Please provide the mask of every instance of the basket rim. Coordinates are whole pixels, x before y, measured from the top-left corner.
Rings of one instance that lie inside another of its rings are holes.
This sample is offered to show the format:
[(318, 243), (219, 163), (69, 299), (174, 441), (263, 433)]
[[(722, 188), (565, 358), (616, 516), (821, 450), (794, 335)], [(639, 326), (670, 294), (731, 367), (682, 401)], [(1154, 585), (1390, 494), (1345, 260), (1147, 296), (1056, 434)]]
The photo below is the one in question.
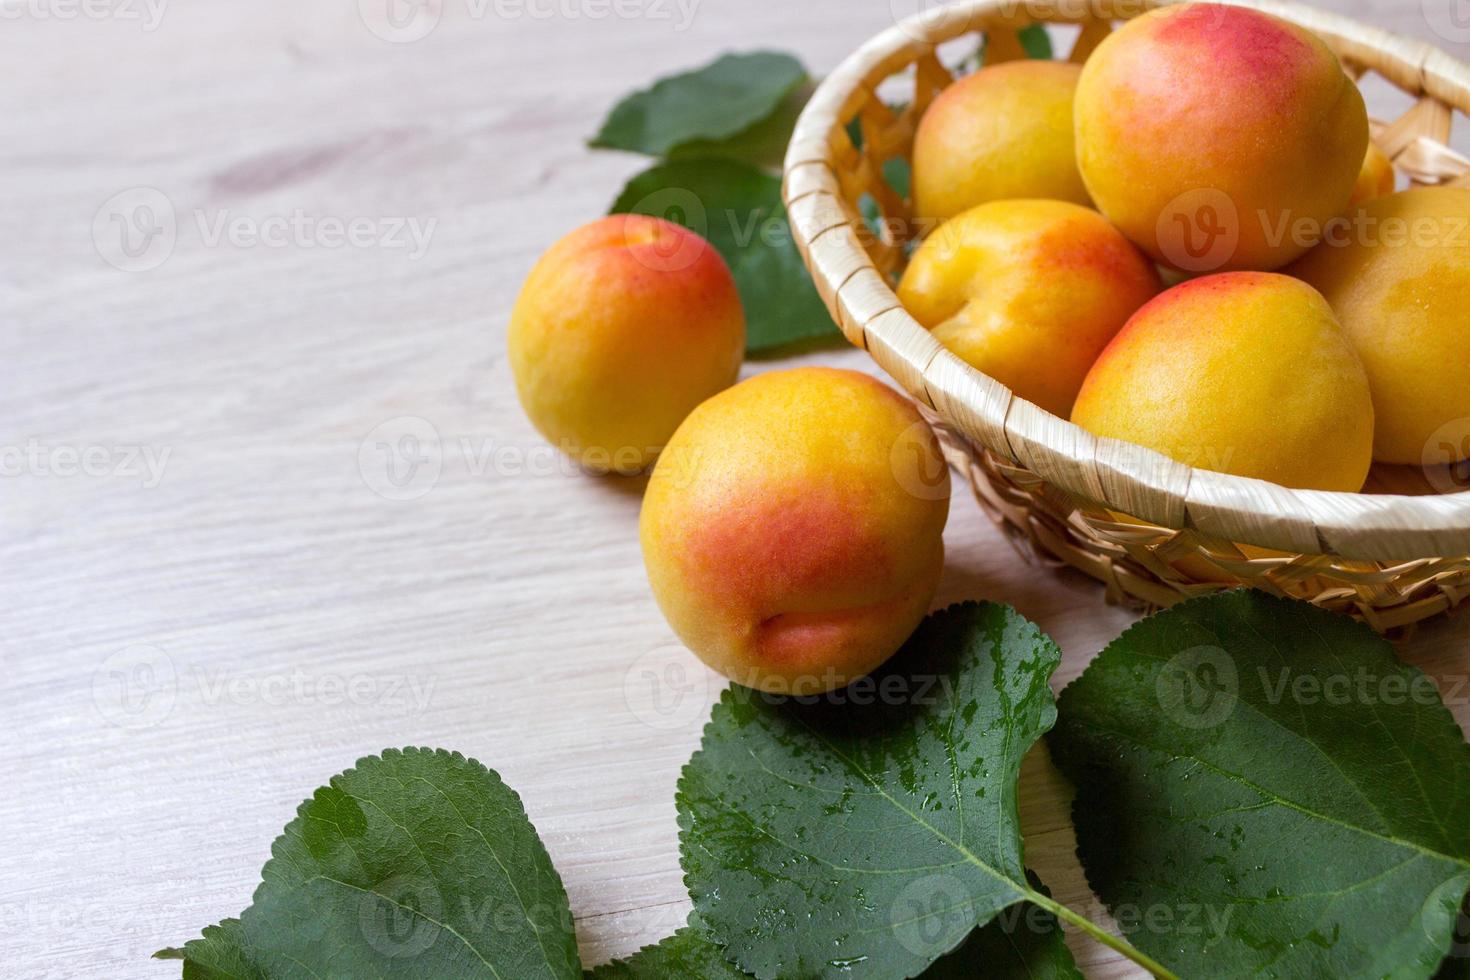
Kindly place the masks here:
[[(865, 42), (819, 84), (798, 120), (785, 158), (783, 192), (794, 238), (821, 295), (849, 340), (866, 350), (910, 394), (950, 422), (972, 442), (1030, 470), (1047, 483), (1100, 505), (1173, 530), (1191, 530), (1212, 538), (1302, 554), (1332, 555), (1368, 561), (1399, 561), (1470, 555), (1470, 493), (1417, 495), (1305, 490), (1189, 466), (1133, 443), (1098, 437), (1026, 400), (945, 349), (907, 311), (854, 232), (858, 219), (844, 204), (837, 168), (840, 142), (833, 140), (882, 79), (908, 66), (942, 42), (988, 27), (1018, 28), (1031, 23), (1082, 23), (1096, 19), (1123, 19), (1186, 0), (955, 0), (899, 22)], [(1470, 67), (1429, 44), (1297, 3), (1280, 0), (1215, 0), (1273, 14), (1305, 26), (1414, 95), (1431, 97), (1470, 112)], [(812, 250), (821, 239), (824, 255)]]

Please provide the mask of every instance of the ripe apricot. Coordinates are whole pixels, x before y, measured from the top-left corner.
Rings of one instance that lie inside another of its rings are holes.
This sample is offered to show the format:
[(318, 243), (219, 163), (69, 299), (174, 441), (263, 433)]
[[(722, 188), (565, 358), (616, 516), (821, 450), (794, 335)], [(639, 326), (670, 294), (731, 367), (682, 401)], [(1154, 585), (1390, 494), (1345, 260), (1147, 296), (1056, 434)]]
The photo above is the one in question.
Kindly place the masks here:
[(591, 471), (633, 472), (646, 468), (688, 413), (703, 400), (735, 382), (743, 356), (746, 325), (735, 282), (723, 259), (705, 239), (676, 224), (640, 215), (612, 215), (579, 228), (558, 241), (538, 261), (525, 282), (511, 316), (508, 338), (510, 364), (522, 406), (540, 433)]
[(1276, 269), (1302, 254), (1312, 244), (1291, 230), (1303, 223), (1319, 228), (1345, 210), (1365, 156), (1369, 135), (1364, 99), (1331, 50), (1308, 30), (1257, 10), (1221, 4), (1191, 3), (1163, 7), (1136, 18), (1105, 39), (1087, 61), (1078, 83), (1075, 113), (1078, 164), (1087, 189), (1102, 213), (1158, 261), (1188, 272)]
[(1274, 273), (1224, 273), (1192, 280), (1168, 290), (1138, 311), (1102, 354), (1086, 378), (1071, 419), (1094, 434), (1137, 443), (1189, 465), (1307, 489), (1359, 491), (1371, 465), (1374, 412), (1363, 367), (1323, 296), (1299, 280)]
[(1065, 417), (1092, 362), (1129, 317), (1161, 288), (1156, 269), (1129, 241), (1095, 211), (1065, 201), (996, 201), (978, 206), (941, 225), (914, 253), (897, 292), (908, 311), (959, 357), (1041, 407)]
[(872, 377), (848, 370), (805, 368), (760, 374), (704, 402), (679, 427), (651, 476), (641, 513), (640, 532), (647, 573), (657, 602), (681, 640), (707, 664), (744, 686), (777, 693), (814, 694), (836, 689), (872, 671), (895, 652), (923, 618), (934, 595), (943, 562), (942, 534), (948, 514), (949, 480), (936, 439), (911, 403)]
[(1380, 461), (1400, 464), (1453, 463), (1470, 456), (1470, 189), (1435, 187), (1407, 190), (1371, 201), (1330, 231), (1325, 240), (1288, 270), (1320, 290), (1334, 309), (1366, 370), (1377, 416), (1373, 456)]
[(1090, 203), (1077, 166), (1073, 130), (1073, 100), (1080, 67), (1063, 61), (1020, 60), (989, 66), (961, 79), (941, 93), (925, 113), (916, 132), (912, 158), (915, 211), (920, 218), (944, 221), (971, 207), (994, 200), (1018, 198), (1043, 198)]

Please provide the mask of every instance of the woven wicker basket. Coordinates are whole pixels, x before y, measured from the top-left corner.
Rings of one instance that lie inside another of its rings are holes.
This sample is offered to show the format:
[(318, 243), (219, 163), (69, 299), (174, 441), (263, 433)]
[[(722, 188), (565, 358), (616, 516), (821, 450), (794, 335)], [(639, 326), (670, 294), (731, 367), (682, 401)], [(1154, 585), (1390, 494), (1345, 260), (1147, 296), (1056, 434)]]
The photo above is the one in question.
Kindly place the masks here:
[[(1363, 494), (1304, 491), (1185, 466), (1135, 445), (1098, 438), (1024, 400), (943, 348), (901, 306), (891, 286), (905, 257), (904, 229), (914, 228), (908, 206), (881, 177), (884, 162), (910, 154), (917, 120), (953, 77), (936, 54), (936, 45), (969, 35), (985, 35), (987, 64), (1025, 56), (1017, 31), (1033, 23), (1080, 24), (1070, 60), (1084, 60), (1114, 25), (1172, 0), (957, 0), (904, 22), (866, 43), (821, 84), (799, 120), (786, 160), (785, 196), (795, 236), (822, 298), (850, 342), (863, 348), (920, 403), (939, 432), (951, 464), (969, 476), (978, 499), (990, 515), (1037, 554), (1075, 566), (1105, 583), (1109, 599), (1155, 607), (1242, 583), (1359, 616), (1381, 632), (1395, 631), (1456, 607), (1470, 592), (1470, 493), (1434, 495), (1433, 487), (1467, 487), (1463, 472), (1434, 474), (1404, 467), (1377, 467)], [(1354, 78), (1373, 71), (1416, 100), (1398, 120), (1374, 126), (1374, 141), (1416, 184), (1470, 184), (1470, 161), (1447, 148), (1453, 112), (1470, 110), (1470, 68), (1429, 46), (1293, 3), (1243, 2), (1308, 27), (1330, 44)], [(878, 95), (879, 85), (897, 77), (913, 90), (905, 109), (895, 114)], [(871, 235), (858, 209), (866, 197), (883, 213), (882, 233)], [(852, 120), (861, 122), (861, 150), (848, 135)]]

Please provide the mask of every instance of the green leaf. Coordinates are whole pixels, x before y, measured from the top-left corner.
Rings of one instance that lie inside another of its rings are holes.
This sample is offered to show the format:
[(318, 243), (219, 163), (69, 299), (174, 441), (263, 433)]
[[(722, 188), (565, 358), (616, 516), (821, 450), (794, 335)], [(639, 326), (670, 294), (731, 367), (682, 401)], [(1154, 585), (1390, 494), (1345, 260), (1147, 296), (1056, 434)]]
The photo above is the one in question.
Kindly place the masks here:
[(631, 151), (661, 157), (689, 144), (704, 141), (732, 141), (782, 109), (783, 103), (809, 79), (801, 63), (790, 55), (773, 52), (756, 52), (747, 54), (727, 54), (699, 70), (663, 78), (651, 88), (625, 97), (611, 112), (589, 145)]
[[(923, 980), (971, 980), (981, 976), (996, 980), (1083, 980), (1068, 947), (1060, 924), (1054, 915), (1028, 901), (1005, 910), (989, 923), (976, 931), (956, 950), (937, 961), (922, 974)], [(1038, 892), (1049, 897), (1050, 893), (1034, 874), (1027, 870), (1027, 880)]]
[(780, 173), (791, 136), (798, 118), (814, 90), (814, 86), (808, 83), (800, 86), (784, 99), (772, 114), (736, 135), (722, 140), (697, 140), (677, 146), (666, 155), (673, 160), (725, 158), (746, 161), (773, 173)]
[[(957, 950), (940, 958), (921, 974), (922, 980), (968, 980), (981, 975), (993, 980), (1082, 980), (1056, 917), (1030, 903), (1022, 903), (1004, 911), (987, 925), (974, 931)], [(589, 980), (664, 980), (671, 977), (697, 977), (703, 980), (743, 980), (748, 976), (725, 958), (723, 949), (713, 940), (695, 916), (690, 925), (656, 945), (646, 947), (634, 955), (587, 972)], [(1028, 881), (1044, 895), (1051, 895), (1029, 870)]]
[(257, 970), (245, 959), (239, 919), (227, 919), (216, 925), (204, 927), (201, 938), (190, 942), (182, 949), (173, 948), (162, 950), (155, 954), (155, 958), (183, 960), (182, 976), (187, 980), (264, 980), (264, 974)]
[(778, 179), (740, 161), (709, 159), (662, 163), (634, 177), (623, 189), (610, 211), (655, 215), (683, 225), (708, 238), (730, 266), (739, 290), (747, 322), (747, 351), (759, 353), (800, 341), (837, 335), (837, 329), (818, 295), (792, 238)]
[(744, 980), (748, 976), (724, 958), (722, 947), (713, 942), (694, 916), (689, 925), (655, 945), (645, 947), (633, 956), (607, 964), (587, 972), (586, 977), (592, 980), (665, 980), (681, 977), (700, 978), (704, 980)]
[(363, 759), (316, 792), (276, 841), (251, 904), (239, 918), (205, 929), (203, 937), (157, 956), (184, 959), (184, 976), (204, 980), (343, 976), (493, 978), (577, 978), (581, 973), (569, 907), (563, 886), (517, 797), (492, 771), (455, 753), (412, 748)]
[(1019, 41), (1029, 58), (1040, 60), (1050, 60), (1053, 56), (1053, 49), (1049, 35), (1043, 24), (1032, 24), (1018, 31)]
[(1470, 885), (1470, 747), (1427, 676), (1397, 660), (1390, 645), (1365, 626), (1305, 604), (1241, 590), (1185, 603), (1143, 621), (1111, 644), (1060, 698), (1061, 721), (1050, 740), (1053, 758), (1078, 787), (1074, 815), (1081, 858), (1091, 883), (1134, 943), (1188, 977), (1429, 977), (1449, 950), (1458, 909)]
[(1049, 678), (1061, 658), (1056, 645), (1008, 606), (969, 603), (933, 615), (924, 622), (882, 676), (819, 699), (780, 699), (736, 687), (726, 691), (680, 781), (677, 797), (682, 863), (697, 913), (734, 962), (759, 977), (816, 976), (913, 977), (961, 944), (972, 930), (1024, 899), (1055, 907), (1025, 879), (1016, 795), (1021, 758), (1056, 718)]

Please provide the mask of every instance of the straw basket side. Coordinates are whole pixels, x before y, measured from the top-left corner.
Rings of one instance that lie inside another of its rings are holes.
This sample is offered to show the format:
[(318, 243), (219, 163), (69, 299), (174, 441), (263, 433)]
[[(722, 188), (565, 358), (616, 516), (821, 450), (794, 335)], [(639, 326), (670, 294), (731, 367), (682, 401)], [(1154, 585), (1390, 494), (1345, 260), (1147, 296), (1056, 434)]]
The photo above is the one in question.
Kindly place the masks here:
[[(913, 396), (936, 426), (951, 464), (968, 476), (981, 506), (1028, 552), (1081, 569), (1106, 585), (1109, 599), (1152, 607), (1243, 584), (1355, 615), (1382, 632), (1396, 631), (1459, 606), (1470, 594), (1470, 493), (1434, 494), (1435, 489), (1470, 489), (1470, 474), (1463, 469), (1432, 473), (1380, 467), (1363, 494), (1305, 491), (1189, 467), (1138, 446), (1094, 436), (1026, 401), (942, 348), (901, 306), (892, 288), (916, 228), (908, 203), (883, 178), (884, 163), (911, 154), (917, 120), (954, 77), (939, 56), (938, 45), (966, 37), (985, 40), (986, 64), (1025, 57), (1019, 32), (1033, 23), (1077, 25), (1070, 61), (1082, 62), (1118, 22), (1175, 0), (957, 0), (897, 25), (867, 42), (820, 85), (797, 125), (786, 159), (785, 197), (795, 237), (821, 296), (849, 341), (865, 349)], [(1453, 118), (1470, 108), (1470, 67), (1427, 45), (1301, 5), (1265, 0), (1229, 0), (1297, 22), (1316, 32), (1336, 51), (1354, 78), (1374, 72), (1415, 100), (1399, 119), (1374, 124), (1374, 140), (1413, 183), (1470, 186), (1470, 161), (1448, 147)], [(884, 83), (904, 85), (903, 108), (895, 112), (878, 93)], [(879, 214), (876, 232), (861, 213), (865, 205)], [(848, 134), (853, 122), (861, 131), (859, 143)]]

